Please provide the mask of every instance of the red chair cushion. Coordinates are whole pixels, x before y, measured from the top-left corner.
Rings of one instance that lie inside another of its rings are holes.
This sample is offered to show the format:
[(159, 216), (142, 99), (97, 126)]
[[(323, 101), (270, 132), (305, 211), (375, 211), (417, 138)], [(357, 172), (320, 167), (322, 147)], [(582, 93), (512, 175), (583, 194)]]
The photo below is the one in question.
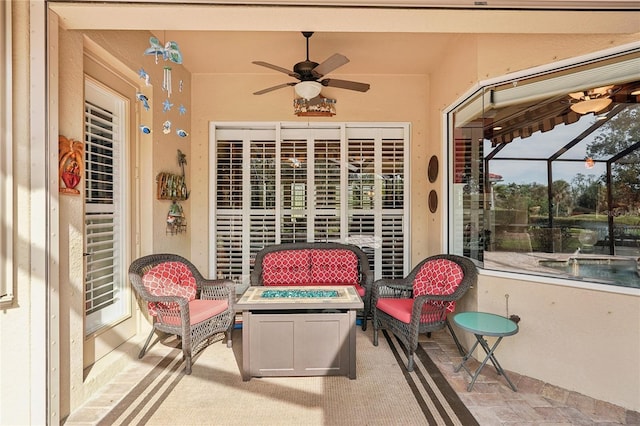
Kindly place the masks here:
[[(410, 323), (414, 299), (408, 298), (380, 298), (376, 304), (376, 308), (386, 313), (396, 319), (406, 324)], [(431, 305), (427, 303), (423, 307), (420, 320), (421, 323), (429, 323), (441, 321), (444, 321), (447, 312), (443, 308)]]
[(408, 324), (410, 322), (413, 303), (413, 299), (401, 298), (379, 298), (375, 307), (400, 321)]
[[(413, 293), (414, 297), (425, 295), (448, 295), (453, 293), (461, 282), (464, 276), (462, 269), (457, 263), (447, 259), (436, 259), (425, 262), (416, 275), (413, 285)], [(429, 301), (434, 307), (445, 308), (447, 312), (452, 312), (455, 308), (455, 302)]]
[(358, 260), (357, 255), (350, 250), (344, 249), (322, 249), (320, 250), (311, 250), (311, 281), (321, 285), (356, 285), (359, 283), (358, 276)]
[[(175, 262), (171, 261), (158, 264), (148, 271), (142, 278), (143, 284), (149, 293), (155, 296), (179, 296), (185, 298), (190, 301), (195, 299), (197, 288), (195, 279), (189, 268), (181, 262)], [(156, 303), (149, 301), (148, 308), (149, 314), (153, 316), (157, 316)], [(177, 305), (173, 307), (166, 304), (158, 304), (167, 309), (177, 308)]]
[[(192, 326), (210, 318), (223, 312), (228, 309), (228, 300), (212, 300), (194, 299), (189, 302), (190, 325)], [(171, 325), (180, 326), (180, 316), (166, 316), (163, 318), (165, 323)]]
[(264, 256), (262, 264), (263, 271), (262, 273), (263, 285), (268, 286), (297, 285), (309, 284), (311, 282), (310, 267), (310, 250), (302, 249), (300, 250), (288, 250), (277, 252), (269, 253)]

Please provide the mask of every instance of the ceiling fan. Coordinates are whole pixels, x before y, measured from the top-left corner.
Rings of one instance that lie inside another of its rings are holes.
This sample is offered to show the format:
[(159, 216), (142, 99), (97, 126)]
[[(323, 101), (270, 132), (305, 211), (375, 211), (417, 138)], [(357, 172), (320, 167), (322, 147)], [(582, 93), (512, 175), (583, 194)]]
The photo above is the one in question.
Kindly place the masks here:
[(313, 34), (313, 32), (301, 32), (306, 39), (306, 60), (299, 62), (295, 64), (292, 71), (282, 67), (261, 61), (254, 61), (251, 63), (262, 66), (284, 73), (299, 80), (299, 82), (294, 82), (284, 83), (255, 92), (254, 95), (259, 95), (290, 86), (294, 86), (297, 95), (308, 100), (312, 99), (318, 96), (323, 86), (332, 87), (357, 91), (365, 92), (370, 88), (370, 84), (351, 81), (328, 78), (323, 77), (343, 65), (349, 62), (349, 59), (338, 53), (331, 56), (323, 62), (319, 64), (309, 59), (309, 39)]
[(613, 93), (614, 86), (604, 86), (601, 87), (590, 89), (586, 91), (571, 93), (569, 94), (570, 98), (578, 102), (576, 102), (571, 104), (570, 108), (574, 111), (580, 114), (596, 113), (604, 109), (612, 103), (611, 97)]

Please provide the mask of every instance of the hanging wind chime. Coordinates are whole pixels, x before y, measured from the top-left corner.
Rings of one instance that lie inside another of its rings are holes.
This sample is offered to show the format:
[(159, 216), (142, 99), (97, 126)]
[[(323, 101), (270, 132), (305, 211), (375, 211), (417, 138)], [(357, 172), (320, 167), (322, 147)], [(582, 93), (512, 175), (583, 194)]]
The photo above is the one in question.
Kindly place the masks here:
[[(156, 37), (150, 37), (150, 46), (144, 52), (145, 55), (153, 55), (155, 58), (155, 63), (158, 64), (161, 57), (164, 62), (169, 61), (178, 64), (182, 64), (182, 55), (179, 49), (178, 44), (174, 41), (167, 41), (163, 46)], [(163, 103), (163, 112), (168, 113), (174, 105), (169, 100), (172, 94), (172, 67), (168, 65), (163, 65), (163, 71), (162, 90), (165, 92), (167, 97)], [(163, 133), (168, 135), (171, 131), (171, 121), (166, 119), (163, 125)], [(139, 72), (140, 78), (144, 78), (147, 85), (150, 85), (150, 76), (141, 68)], [(137, 97), (144, 105), (147, 110), (148, 106), (147, 98), (141, 94)], [(185, 130), (179, 129), (176, 132), (179, 137), (185, 137), (189, 134)], [(151, 132), (150, 127), (142, 125), (140, 130), (147, 134)], [(186, 110), (181, 104), (180, 109), (180, 115), (185, 114)], [(180, 80), (179, 88), (182, 93), (183, 84), (182, 80)]]

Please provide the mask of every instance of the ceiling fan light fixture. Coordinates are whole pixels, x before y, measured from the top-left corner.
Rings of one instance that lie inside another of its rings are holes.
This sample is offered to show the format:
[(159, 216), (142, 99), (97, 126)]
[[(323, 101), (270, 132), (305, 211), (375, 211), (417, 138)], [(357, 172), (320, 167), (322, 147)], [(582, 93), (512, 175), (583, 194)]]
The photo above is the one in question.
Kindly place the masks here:
[(320, 94), (322, 88), (322, 84), (316, 81), (301, 81), (294, 86), (295, 91), (297, 95), (305, 99), (309, 100), (316, 97)]
[(328, 117), (334, 116), (337, 112), (335, 107), (336, 101), (335, 99), (326, 98), (321, 94), (311, 100), (300, 98), (294, 99), (294, 112), (296, 116), (305, 116)]
[(602, 110), (607, 107), (612, 103), (612, 99), (608, 98), (598, 98), (596, 99), (588, 99), (571, 105), (570, 109), (579, 114), (596, 113)]

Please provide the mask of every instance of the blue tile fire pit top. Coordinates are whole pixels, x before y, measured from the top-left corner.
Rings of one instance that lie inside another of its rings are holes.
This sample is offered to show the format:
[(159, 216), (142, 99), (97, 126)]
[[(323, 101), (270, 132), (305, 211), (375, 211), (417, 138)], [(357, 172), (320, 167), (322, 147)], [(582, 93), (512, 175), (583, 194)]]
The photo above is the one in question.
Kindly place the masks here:
[(307, 290), (303, 289), (287, 290), (277, 290), (263, 290), (261, 297), (264, 298), (332, 298), (339, 297), (339, 294), (337, 290)]

